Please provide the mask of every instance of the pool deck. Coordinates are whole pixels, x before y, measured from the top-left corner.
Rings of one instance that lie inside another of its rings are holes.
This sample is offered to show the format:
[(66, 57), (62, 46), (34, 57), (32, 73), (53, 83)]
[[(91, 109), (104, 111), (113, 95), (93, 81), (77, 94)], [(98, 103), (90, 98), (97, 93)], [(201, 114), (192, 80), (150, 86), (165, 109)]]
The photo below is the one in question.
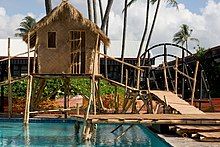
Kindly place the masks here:
[[(120, 124), (126, 124), (124, 123), (131, 124), (158, 124), (177, 125), (184, 125), (188, 124), (193, 125), (220, 125), (220, 115), (219, 113), (217, 114), (181, 114), (183, 115), (177, 114), (111, 114), (93, 115), (89, 115), (87, 121), (87, 122), (95, 124), (103, 123), (107, 123), (109, 124), (113, 123)], [(81, 122), (85, 121), (84, 116), (85, 115), (75, 115), (71, 116), (71, 118), (77, 121)]]

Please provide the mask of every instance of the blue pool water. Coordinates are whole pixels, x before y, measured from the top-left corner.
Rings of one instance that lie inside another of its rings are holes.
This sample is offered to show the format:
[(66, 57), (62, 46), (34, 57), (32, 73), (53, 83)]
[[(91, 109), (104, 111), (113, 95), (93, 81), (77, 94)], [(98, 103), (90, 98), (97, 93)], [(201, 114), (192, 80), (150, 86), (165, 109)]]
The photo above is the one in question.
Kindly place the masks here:
[(93, 134), (91, 141), (82, 142), (81, 139), (80, 134), (76, 134), (75, 131), (74, 123), (32, 123), (29, 124), (29, 127), (24, 127), (22, 123), (14, 122), (0, 122), (0, 146), (59, 146), (125, 146), (125, 147), (129, 146), (134, 147), (132, 146), (157, 147), (166, 147), (170, 145), (164, 142), (149, 130), (142, 126), (134, 126), (122, 137), (116, 141), (114, 139), (130, 125), (125, 125), (113, 133), (110, 132), (118, 125), (106, 125), (102, 124), (97, 126), (96, 133)]

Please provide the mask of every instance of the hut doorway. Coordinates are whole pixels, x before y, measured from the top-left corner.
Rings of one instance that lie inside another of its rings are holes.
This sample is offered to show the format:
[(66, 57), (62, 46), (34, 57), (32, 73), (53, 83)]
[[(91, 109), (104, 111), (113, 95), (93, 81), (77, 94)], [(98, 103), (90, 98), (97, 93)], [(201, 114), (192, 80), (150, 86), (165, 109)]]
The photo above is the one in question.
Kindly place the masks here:
[(73, 30), (75, 31), (70, 31), (70, 35), (71, 51), (71, 73), (74, 74), (78, 74), (85, 73), (85, 31), (81, 30)]

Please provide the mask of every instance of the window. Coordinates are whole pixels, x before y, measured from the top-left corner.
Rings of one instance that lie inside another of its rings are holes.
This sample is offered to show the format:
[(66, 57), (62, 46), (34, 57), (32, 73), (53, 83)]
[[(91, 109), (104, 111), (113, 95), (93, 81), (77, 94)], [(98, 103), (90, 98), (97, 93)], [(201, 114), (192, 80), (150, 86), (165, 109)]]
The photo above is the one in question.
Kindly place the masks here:
[(71, 55), (71, 64), (74, 64), (78, 66), (72, 68), (72, 72), (75, 73), (85, 73), (85, 31), (83, 30), (76, 30), (74, 31), (70, 31), (70, 36), (71, 50), (72, 54)]
[(48, 48), (56, 48), (56, 32), (48, 32)]

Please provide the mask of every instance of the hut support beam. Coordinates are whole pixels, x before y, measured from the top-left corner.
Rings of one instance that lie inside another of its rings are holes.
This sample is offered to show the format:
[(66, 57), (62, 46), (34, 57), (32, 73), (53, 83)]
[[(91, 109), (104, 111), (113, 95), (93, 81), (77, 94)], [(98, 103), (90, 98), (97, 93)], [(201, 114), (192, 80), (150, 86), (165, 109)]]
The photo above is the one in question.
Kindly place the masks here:
[(11, 62), (10, 55), (10, 38), (8, 38), (8, 117), (11, 118), (12, 112), (12, 94), (11, 79), (11, 65), (10, 60)]

